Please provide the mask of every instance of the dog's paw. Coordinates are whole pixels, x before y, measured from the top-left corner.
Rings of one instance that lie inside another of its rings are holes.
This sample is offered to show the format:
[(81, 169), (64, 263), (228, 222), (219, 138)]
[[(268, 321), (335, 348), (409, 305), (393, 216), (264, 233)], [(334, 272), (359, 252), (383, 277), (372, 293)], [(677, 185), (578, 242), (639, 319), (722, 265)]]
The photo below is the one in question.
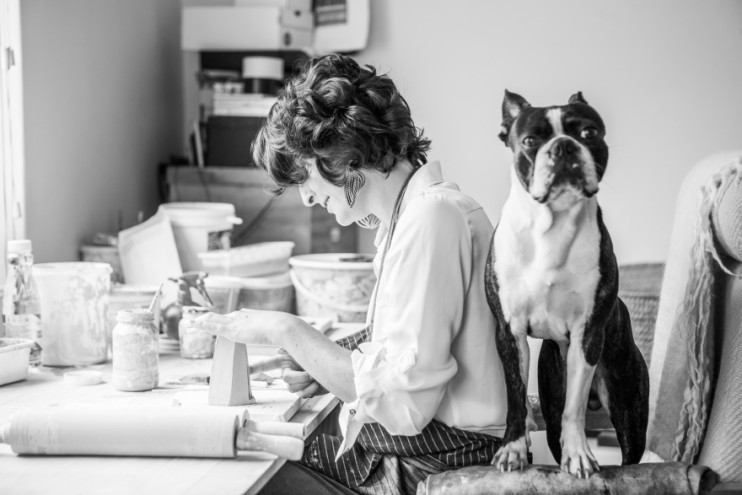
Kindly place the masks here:
[(510, 442), (499, 449), (493, 458), (492, 463), (500, 472), (516, 470), (522, 469), (526, 467), (528, 463), (527, 458), (527, 436), (523, 436)]
[(592, 453), (588, 445), (584, 433), (568, 435), (563, 433), (562, 438), (562, 453), (560, 466), (562, 470), (576, 477), (586, 479), (592, 474), (600, 470), (598, 462)]

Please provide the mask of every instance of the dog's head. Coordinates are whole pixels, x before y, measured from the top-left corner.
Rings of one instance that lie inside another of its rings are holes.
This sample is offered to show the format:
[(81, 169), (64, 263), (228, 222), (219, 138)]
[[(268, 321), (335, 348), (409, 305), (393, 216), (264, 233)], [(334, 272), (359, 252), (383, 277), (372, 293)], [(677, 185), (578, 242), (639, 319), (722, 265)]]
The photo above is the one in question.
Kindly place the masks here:
[(538, 202), (547, 204), (553, 209), (564, 209), (583, 199), (591, 197), (596, 194), (607, 165), (608, 157), (608, 147), (604, 140), (605, 126), (600, 116), (585, 100), (580, 92), (572, 96), (565, 106), (533, 107), (521, 96), (506, 90), (502, 106), (503, 122), (499, 137), (513, 150), (515, 172), (524, 189)]

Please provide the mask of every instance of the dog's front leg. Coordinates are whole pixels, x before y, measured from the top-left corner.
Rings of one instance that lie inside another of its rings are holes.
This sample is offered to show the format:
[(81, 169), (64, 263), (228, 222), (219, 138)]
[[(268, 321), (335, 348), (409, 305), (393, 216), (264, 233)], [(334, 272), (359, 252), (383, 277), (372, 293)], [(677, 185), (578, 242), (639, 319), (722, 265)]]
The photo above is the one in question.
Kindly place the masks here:
[(537, 430), (530, 403), (527, 399), (526, 388), (528, 381), (530, 355), (526, 335), (526, 326), (521, 322), (513, 321), (511, 325), (502, 320), (498, 326), (497, 337), (498, 351), (502, 361), (506, 376), (506, 380), (508, 407), (506, 430), (503, 440), (503, 445), (497, 452), (492, 462), (500, 471), (522, 469), (528, 464), (527, 453), (530, 446), (530, 439), (529, 432)]
[(596, 366), (589, 364), (586, 359), (582, 343), (583, 332), (573, 332), (567, 354), (567, 380), (565, 406), (562, 417), (562, 423), (561, 442), (562, 452), (560, 464), (562, 470), (578, 477), (587, 477), (600, 468), (587, 443), (585, 432), (585, 416), (589, 393)]

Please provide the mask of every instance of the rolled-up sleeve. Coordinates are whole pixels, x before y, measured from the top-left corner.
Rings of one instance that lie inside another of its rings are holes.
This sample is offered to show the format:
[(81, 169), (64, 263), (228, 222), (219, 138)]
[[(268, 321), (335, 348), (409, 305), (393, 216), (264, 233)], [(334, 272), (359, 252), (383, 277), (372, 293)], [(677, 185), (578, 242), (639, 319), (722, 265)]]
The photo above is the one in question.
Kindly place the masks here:
[(419, 433), (435, 415), (449, 382), (456, 374), (458, 366), (451, 352), (453, 342), (461, 326), (465, 300), (471, 281), (472, 246), (467, 217), (456, 205), (432, 195), (421, 195), (408, 205), (396, 228), (391, 246), (385, 260), (377, 297), (372, 341), (361, 345), (352, 355), (357, 400), (351, 405), (356, 422), (378, 422), (394, 435), (414, 435)]

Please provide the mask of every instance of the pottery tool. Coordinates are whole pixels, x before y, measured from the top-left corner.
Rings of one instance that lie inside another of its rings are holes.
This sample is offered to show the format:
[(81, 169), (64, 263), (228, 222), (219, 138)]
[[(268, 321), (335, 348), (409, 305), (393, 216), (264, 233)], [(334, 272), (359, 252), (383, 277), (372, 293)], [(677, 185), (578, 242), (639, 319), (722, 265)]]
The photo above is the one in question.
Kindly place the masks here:
[(164, 283), (164, 281), (160, 283), (160, 285), (155, 293), (151, 302), (148, 308), (149, 312), (153, 313), (154, 315), (154, 310), (157, 303), (163, 287)]
[(10, 423), (0, 426), (0, 443), (8, 443), (15, 453), (30, 455), (74, 455), (232, 458), (236, 456), (238, 451), (263, 451), (293, 460), (300, 460), (305, 445), (287, 425), (251, 421), (242, 414), (227, 408), (213, 408), (209, 407), (189, 408), (155, 406), (68, 404), (40, 409), (18, 411), (11, 419)]

